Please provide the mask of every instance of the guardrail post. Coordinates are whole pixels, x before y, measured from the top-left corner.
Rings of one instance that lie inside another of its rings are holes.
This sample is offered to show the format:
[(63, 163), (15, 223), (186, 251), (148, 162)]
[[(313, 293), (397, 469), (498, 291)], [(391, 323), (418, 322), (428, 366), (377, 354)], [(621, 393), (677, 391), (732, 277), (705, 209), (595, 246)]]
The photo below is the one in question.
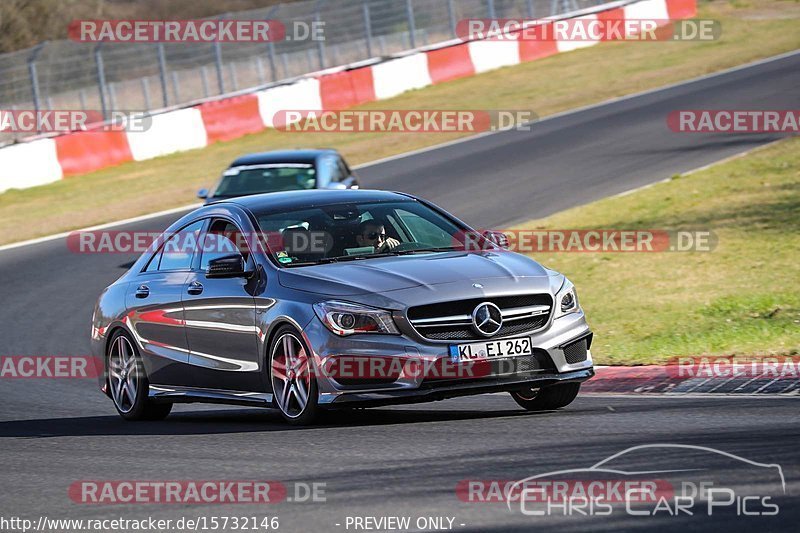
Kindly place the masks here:
[(368, 4), (366, 0), (362, 4), (362, 9), (364, 21), (365, 29), (365, 35), (367, 54), (367, 58), (373, 57), (372, 50), (372, 33), (371, 22), (370, 9)]
[(157, 48), (158, 59), (159, 69), (159, 75), (161, 84), (162, 92), (162, 99), (164, 108), (168, 107), (168, 95), (166, 75), (166, 66), (164, 46), (163, 43), (158, 43)]
[[(35, 47), (28, 60), (28, 66), (30, 78), (32, 93), (33, 104), (35, 112), (38, 115), (40, 108), (40, 99), (41, 99), (36, 62), (37, 57), (46, 43), (45, 41)], [(40, 133), (39, 122), (37, 119), (37, 133)]]
[(413, 0), (406, 0), (406, 9), (410, 40), (410, 45), (411, 49), (416, 48), (416, 43), (415, 34), (416, 30), (414, 16)]
[(102, 43), (101, 41), (95, 48), (94, 52), (100, 99), (101, 108), (104, 120), (107, 118), (106, 89), (106, 83), (103, 60), (101, 51)]
[(457, 37), (457, 24), (454, 5), (452, 0), (447, 0), (447, 5), (448, 17), (450, 25), (451, 31), (454, 37)]

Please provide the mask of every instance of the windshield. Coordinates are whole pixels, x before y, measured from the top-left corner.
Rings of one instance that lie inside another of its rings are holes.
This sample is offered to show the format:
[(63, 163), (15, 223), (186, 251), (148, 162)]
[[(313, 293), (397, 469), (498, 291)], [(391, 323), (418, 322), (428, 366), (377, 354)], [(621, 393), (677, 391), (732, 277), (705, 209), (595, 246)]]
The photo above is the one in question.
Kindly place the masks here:
[(383, 256), (457, 250), (464, 250), (465, 228), (460, 227), (438, 212), (415, 200), (391, 202), (353, 203), (321, 206), (289, 211), (256, 214), (262, 235), (266, 235), (267, 247), (276, 261), (284, 266), (299, 266), (331, 262), (365, 260)]
[(294, 190), (313, 189), (316, 185), (316, 170), (312, 164), (268, 164), (233, 167), (226, 170), (213, 195), (214, 198), (226, 198), (264, 193)]

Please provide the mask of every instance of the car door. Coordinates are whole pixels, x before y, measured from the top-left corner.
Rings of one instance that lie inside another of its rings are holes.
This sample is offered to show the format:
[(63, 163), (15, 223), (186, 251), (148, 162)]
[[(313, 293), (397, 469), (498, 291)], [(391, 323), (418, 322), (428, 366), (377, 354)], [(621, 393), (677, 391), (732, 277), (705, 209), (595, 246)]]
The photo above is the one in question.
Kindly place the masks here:
[(238, 250), (250, 265), (254, 261), (246, 244), (236, 238), (244, 233), (231, 221), (220, 217), (211, 220), (203, 239), (199, 258), (184, 284), (182, 297), (193, 378), (196, 386), (211, 389), (256, 391), (262, 388), (261, 363), (254, 293), (257, 282), (257, 275), (250, 279), (240, 278), (209, 278), (205, 275), (209, 262), (213, 259), (226, 256)]
[(187, 374), (189, 351), (185, 329), (182, 296), (186, 280), (190, 273), (197, 242), (206, 221), (200, 220), (181, 229), (168, 238), (148, 262), (145, 268), (129, 286), (126, 296), (129, 326), (139, 345), (148, 377), (152, 384), (175, 385), (188, 385)]

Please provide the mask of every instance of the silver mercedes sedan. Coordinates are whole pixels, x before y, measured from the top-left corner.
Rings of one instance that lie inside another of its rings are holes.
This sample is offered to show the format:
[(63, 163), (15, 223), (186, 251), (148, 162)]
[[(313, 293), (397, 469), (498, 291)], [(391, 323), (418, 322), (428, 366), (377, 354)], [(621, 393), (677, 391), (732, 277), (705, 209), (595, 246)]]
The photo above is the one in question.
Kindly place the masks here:
[(508, 250), (506, 237), (500, 232), (479, 232), (425, 200), (401, 193), (363, 190), (306, 190), (249, 196), (206, 205), (184, 216), (165, 231), (122, 277), (101, 293), (92, 318), (92, 351), (105, 362), (99, 385), (125, 420), (163, 419), (177, 402), (207, 402), (277, 408), (290, 424), (309, 424), (325, 410), (427, 401), (492, 392), (509, 392), (522, 409), (547, 410), (566, 406), (576, 398), (582, 382), (595, 375), (590, 350), (592, 336), (571, 281), (531, 259)]

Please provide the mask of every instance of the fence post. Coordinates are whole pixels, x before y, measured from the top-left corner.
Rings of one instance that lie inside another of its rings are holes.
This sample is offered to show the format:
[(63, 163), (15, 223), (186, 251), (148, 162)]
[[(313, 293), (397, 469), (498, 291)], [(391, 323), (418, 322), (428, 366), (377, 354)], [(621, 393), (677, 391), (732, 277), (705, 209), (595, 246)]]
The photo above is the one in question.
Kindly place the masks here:
[[(35, 47), (28, 60), (28, 66), (31, 84), (34, 109), (37, 116), (38, 116), (40, 109), (40, 98), (41, 98), (36, 65), (36, 60), (39, 54), (46, 43), (45, 41)], [(39, 122), (37, 119), (37, 133), (40, 133)]]
[(271, 81), (274, 82), (278, 80), (277, 68), (275, 54), (275, 47), (274, 42), (270, 41), (268, 44), (268, 56), (269, 60), (272, 79)]
[(364, 21), (365, 29), (365, 34), (367, 53), (367, 58), (373, 58), (372, 49), (372, 33), (371, 22), (370, 9), (368, 4), (366, 0), (362, 4), (362, 9)]
[(259, 85), (265, 85), (266, 82), (265, 77), (263, 64), (262, 60), (260, 56), (256, 56), (254, 61)]
[(412, 49), (416, 47), (415, 30), (416, 31), (414, 16), (413, 0), (406, 0), (406, 8), (408, 23), (410, 39), (410, 46)]
[(457, 24), (454, 6), (453, 4), (453, 0), (447, 0), (448, 19), (449, 19), (452, 34), (455, 38), (457, 35), (457, 30), (456, 26)]
[(147, 77), (141, 77), (141, 83), (144, 100), (145, 108), (146, 111), (150, 111), (152, 108), (149, 86), (149, 81)]
[[(325, 39), (323, 38), (317, 41), (317, 47), (319, 64), (320, 70), (325, 69)], [(319, 11), (319, 8), (317, 8), (314, 18), (318, 25), (321, 23), (321, 19)]]
[(528, 0), (526, 1), (527, 9), (527, 16), (530, 20), (534, 18), (534, 11), (533, 0)]
[(107, 119), (106, 89), (106, 84), (103, 60), (101, 52), (102, 42), (99, 42), (94, 51), (98, 82), (100, 101), (103, 118)]
[(110, 109), (112, 112), (117, 109), (118, 109), (117, 104), (115, 85), (114, 82), (108, 84), (109, 97)]
[(219, 91), (220, 95), (225, 93), (224, 81), (221, 52), (221, 45), (218, 40), (214, 42), (214, 46), (215, 64), (216, 68)]
[(210, 95), (209, 83), (207, 74), (207, 70), (206, 66), (202, 66), (200, 70), (201, 82), (203, 90), (204, 97), (209, 97)]
[(162, 93), (163, 106), (164, 108), (168, 107), (168, 95), (166, 75), (166, 65), (164, 47), (163, 43), (159, 42), (157, 46), (158, 59), (159, 67), (159, 75), (161, 83)]
[(179, 104), (181, 100), (180, 95), (179, 78), (177, 72), (173, 70), (171, 73), (172, 83), (174, 98), (175, 104)]
[(488, 18), (493, 19), (497, 18), (496, 17), (496, 13), (494, 0), (487, 0), (487, 8)]
[(238, 82), (236, 69), (235, 64), (235, 62), (231, 62), (229, 65), (232, 87), (233, 91), (237, 91), (238, 89)]

